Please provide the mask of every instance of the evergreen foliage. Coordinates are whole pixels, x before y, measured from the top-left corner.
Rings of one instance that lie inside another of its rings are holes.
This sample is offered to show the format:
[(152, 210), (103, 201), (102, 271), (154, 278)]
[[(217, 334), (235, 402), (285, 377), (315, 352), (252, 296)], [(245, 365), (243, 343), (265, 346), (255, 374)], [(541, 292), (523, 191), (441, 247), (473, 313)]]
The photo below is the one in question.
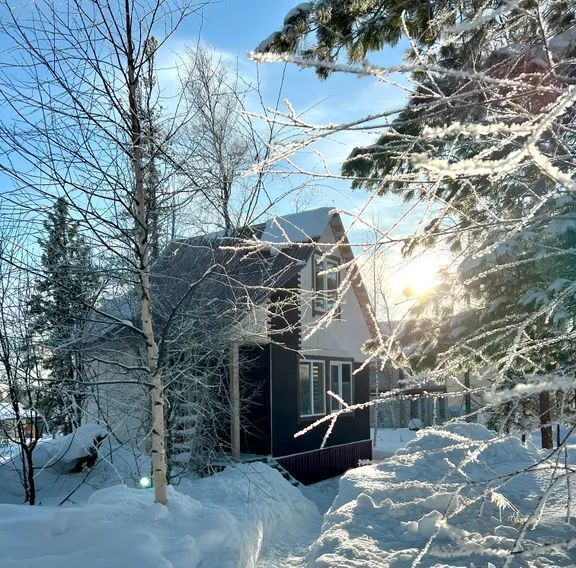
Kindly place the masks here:
[(70, 215), (68, 201), (64, 198), (57, 198), (44, 224), (46, 236), (38, 242), (43, 252), (41, 258), (43, 273), (36, 285), (36, 289), (28, 305), (33, 324), (33, 331), (45, 346), (43, 365), (49, 373), (40, 403), (44, 415), (51, 429), (67, 434), (71, 432), (78, 422), (83, 395), (82, 388), (78, 383), (82, 362), (77, 347), (78, 334), (94, 300), (98, 287), (98, 278), (91, 256), (91, 250), (79, 231), (79, 224)]
[[(433, 203), (437, 215), (403, 247), (407, 255), (417, 247), (430, 247), (442, 241), (464, 259), (453, 279), (425, 298), (411, 313), (418, 319), (404, 326), (400, 341), (415, 346), (409, 356), (415, 370), (435, 370), (440, 376), (493, 365), (497, 390), (526, 381), (527, 375), (574, 374), (575, 353), (573, 348), (576, 317), (574, 258), (576, 230), (574, 197), (551, 174), (552, 170), (574, 172), (573, 133), (576, 110), (572, 104), (534, 139), (531, 155), (542, 156), (540, 162), (530, 156), (496, 175), (490, 164), (507, 161), (524, 148), (537, 123), (558, 105), (576, 78), (575, 3), (567, 1), (428, 1), (390, 2), (382, 0), (353, 1), (321, 0), (291, 11), (282, 29), (260, 45), (260, 51), (285, 52), (332, 63), (342, 59), (364, 65), (367, 54), (409, 36), (408, 61), (416, 87), (402, 111), (374, 143), (354, 149), (341, 168), (355, 188), (366, 188), (382, 195), (394, 193), (408, 200), (416, 197)], [(531, 398), (511, 412), (504, 407), (496, 410), (509, 416), (543, 412)], [(463, 165), (445, 175), (421, 168), (428, 162)], [(319, 63), (319, 76), (328, 77), (330, 71)], [(517, 419), (504, 419), (506, 428)]]

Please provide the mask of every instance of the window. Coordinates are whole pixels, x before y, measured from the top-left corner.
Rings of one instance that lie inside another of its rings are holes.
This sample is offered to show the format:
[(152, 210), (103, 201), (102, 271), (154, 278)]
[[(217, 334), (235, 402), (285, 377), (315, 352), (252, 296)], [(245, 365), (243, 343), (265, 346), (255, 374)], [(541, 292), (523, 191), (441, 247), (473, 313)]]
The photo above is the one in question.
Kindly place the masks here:
[[(341, 397), (347, 404), (352, 404), (353, 400), (352, 393), (352, 367), (351, 363), (339, 362), (330, 362), (330, 390)], [(330, 411), (334, 412), (342, 409), (342, 404), (332, 397), (330, 397)]]
[(314, 283), (316, 294), (314, 302), (314, 313), (326, 313), (333, 307), (337, 299), (338, 290), (340, 283), (340, 274), (337, 268), (339, 264), (336, 259), (327, 258), (321, 259), (317, 257), (314, 264), (315, 268)]
[(326, 412), (325, 399), (325, 369), (323, 361), (301, 361), (299, 365), (299, 383), (300, 405), (300, 417), (323, 415)]

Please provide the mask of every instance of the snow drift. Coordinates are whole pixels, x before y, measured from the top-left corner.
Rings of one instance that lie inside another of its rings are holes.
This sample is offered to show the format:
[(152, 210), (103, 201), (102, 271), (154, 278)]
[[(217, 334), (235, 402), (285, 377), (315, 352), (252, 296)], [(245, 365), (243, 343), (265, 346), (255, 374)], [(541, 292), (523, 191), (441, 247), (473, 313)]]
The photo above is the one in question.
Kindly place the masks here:
[[(516, 437), (501, 438), (478, 424), (453, 424), (441, 429), (425, 429), (387, 461), (349, 471), (341, 480), (337, 498), (325, 516), (321, 534), (309, 553), (310, 566), (331, 568), (432, 566), (439, 567), (501, 566), (516, 542), (530, 512), (534, 511), (548, 482), (546, 465), (538, 466), (541, 456), (535, 446), (523, 447)], [(569, 557), (568, 551), (540, 548), (538, 543), (569, 538), (572, 528), (561, 520), (560, 489), (554, 492), (556, 516), (548, 511), (538, 525), (528, 530), (520, 554), (515, 555), (513, 566), (551, 567), (574, 566), (576, 556)]]
[(33, 452), (33, 460), (35, 468), (55, 468), (60, 472), (70, 472), (76, 467), (78, 460), (92, 456), (96, 457), (98, 440), (103, 440), (108, 434), (107, 429), (102, 426), (94, 424), (86, 424), (76, 429), (73, 433), (52, 439), (40, 439)]
[(188, 482), (176, 490), (170, 486), (168, 507), (153, 504), (153, 491), (117, 486), (95, 492), (85, 505), (61, 508), (51, 507), (27, 507), (19, 505), (0, 505), (0, 544), (2, 568), (128, 568), (241, 568), (253, 566), (260, 555), (267, 547), (276, 547), (310, 530), (310, 522), (318, 522), (319, 515), (315, 506), (277, 472), (264, 464), (256, 463), (237, 466), (211, 478)]

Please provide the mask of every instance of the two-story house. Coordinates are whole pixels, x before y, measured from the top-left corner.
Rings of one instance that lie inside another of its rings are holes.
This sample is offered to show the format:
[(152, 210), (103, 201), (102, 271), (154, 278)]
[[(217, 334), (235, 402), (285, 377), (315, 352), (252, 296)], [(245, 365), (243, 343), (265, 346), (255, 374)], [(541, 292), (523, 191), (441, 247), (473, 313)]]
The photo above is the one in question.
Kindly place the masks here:
[[(340, 415), (325, 445), (321, 447), (330, 420), (301, 436), (294, 435), (315, 421), (340, 409), (342, 403), (326, 393), (331, 390), (348, 405), (369, 401), (369, 378), (362, 346), (372, 334), (369, 301), (339, 214), (328, 207), (274, 218), (243, 230), (241, 237), (207, 236), (180, 240), (167, 248), (154, 271), (157, 328), (162, 336), (164, 326), (174, 322), (173, 312), (165, 306), (187, 306), (199, 316), (189, 327), (221, 338), (224, 330), (226, 338), (239, 346), (240, 357), (251, 362), (240, 371), (242, 386), (252, 394), (242, 417), (241, 451), (246, 454), (272, 457), (300, 481), (309, 482), (335, 475), (371, 457), (369, 409), (361, 409)], [(140, 428), (146, 428), (146, 418), (129, 397), (145, 396), (145, 389), (121, 384), (115, 378), (123, 365), (111, 370), (110, 357), (94, 357), (95, 382), (102, 384), (98, 399), (88, 404), (90, 419), (107, 423), (119, 439), (134, 435)], [(104, 326), (106, 338), (99, 343), (114, 342), (113, 352), (124, 361), (124, 368), (134, 367), (135, 359), (128, 349), (132, 339), (117, 324), (119, 319), (138, 321), (129, 301), (115, 302), (126, 310)], [(194, 317), (187, 315), (180, 322), (190, 322)], [(186, 333), (179, 328), (179, 338)], [(106, 388), (111, 395), (101, 395)]]

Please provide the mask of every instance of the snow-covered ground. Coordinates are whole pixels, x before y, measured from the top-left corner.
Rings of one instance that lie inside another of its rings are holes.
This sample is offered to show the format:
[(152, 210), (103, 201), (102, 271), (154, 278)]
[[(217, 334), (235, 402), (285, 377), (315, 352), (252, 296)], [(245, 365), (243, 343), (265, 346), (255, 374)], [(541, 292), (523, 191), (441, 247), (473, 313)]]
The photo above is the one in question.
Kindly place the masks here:
[[(376, 444), (373, 448), (373, 460), (376, 461), (390, 457), (399, 449), (404, 447), (407, 443), (416, 437), (417, 432), (406, 428), (391, 429), (379, 428), (376, 432)], [(371, 432), (371, 439), (374, 440), (375, 431), (372, 427)]]
[(92, 493), (86, 504), (70, 507), (29, 507), (21, 505), (0, 505), (0, 544), (2, 568), (186, 568), (235, 568), (255, 566), (257, 559), (273, 550), (275, 557), (286, 555), (300, 543), (305, 542), (317, 532), (320, 522), (318, 510), (299, 490), (285, 481), (277, 471), (262, 463), (255, 463), (229, 468), (214, 477), (185, 482), (176, 489), (170, 487), (168, 507), (154, 505), (151, 491), (118, 485)]
[[(16, 483), (0, 463), (0, 468), (0, 512), (0, 568), (162, 568), (306, 568), (408, 567), (414, 565), (439, 568), (503, 566), (506, 554), (515, 546), (527, 518), (550, 483), (550, 470), (538, 465), (544, 454), (531, 444), (523, 447), (517, 437), (502, 438), (478, 424), (454, 424), (442, 429), (408, 430), (379, 430), (374, 464), (351, 470), (343, 476), (302, 488), (292, 487), (277, 471), (262, 463), (238, 465), (210, 478), (185, 480), (170, 489), (168, 507), (153, 504), (151, 490), (136, 489), (138, 475), (150, 466), (144, 459), (116, 448), (116, 454), (100, 461), (82, 484), (83, 474), (53, 473), (49, 467), (39, 475), (43, 507), (16, 505)], [(576, 555), (548, 543), (572, 538), (574, 526), (566, 522), (566, 480), (554, 487), (537, 525), (530, 525), (511, 567), (551, 568), (576, 565)], [(73, 487), (77, 488), (64, 507), (55, 506)], [(134, 487), (116, 484), (122, 476)], [(528, 467), (532, 472), (512, 475)]]
[[(85, 435), (88, 431), (83, 429), (77, 437), (61, 437), (54, 440), (48, 439), (40, 441), (34, 452), (35, 478), (38, 505), (72, 505), (85, 503), (96, 490), (121, 484), (137, 488), (139, 480), (150, 472), (150, 459), (131, 448), (112, 443), (110, 439), (105, 439), (99, 449), (97, 463), (93, 469), (78, 473), (67, 473), (73, 460), (87, 453), (81, 449), (90, 445)], [(21, 504), (23, 500), (23, 491), (20, 475), (22, 466), (19, 456), (18, 446), (14, 444), (5, 444), (0, 447), (0, 503), (11, 504)]]
[[(439, 568), (481, 566), (502, 566), (506, 555), (515, 546), (525, 522), (538, 505), (538, 500), (549, 483), (549, 472), (535, 467), (543, 455), (533, 446), (523, 447), (516, 437), (500, 438), (482, 426), (475, 424), (454, 424), (442, 429), (425, 429), (391, 458), (379, 463), (349, 471), (341, 478), (338, 497), (325, 516), (321, 534), (311, 549), (308, 559), (310, 565), (319, 568), (382, 566), (399, 567), (418, 566)], [(576, 554), (541, 544), (572, 538), (574, 527), (565, 522), (565, 494), (558, 485), (551, 494), (552, 507), (544, 509), (538, 523), (530, 524), (520, 549), (511, 566), (556, 567), (576, 565)], [(534, 468), (536, 472), (515, 474), (527, 468)]]

